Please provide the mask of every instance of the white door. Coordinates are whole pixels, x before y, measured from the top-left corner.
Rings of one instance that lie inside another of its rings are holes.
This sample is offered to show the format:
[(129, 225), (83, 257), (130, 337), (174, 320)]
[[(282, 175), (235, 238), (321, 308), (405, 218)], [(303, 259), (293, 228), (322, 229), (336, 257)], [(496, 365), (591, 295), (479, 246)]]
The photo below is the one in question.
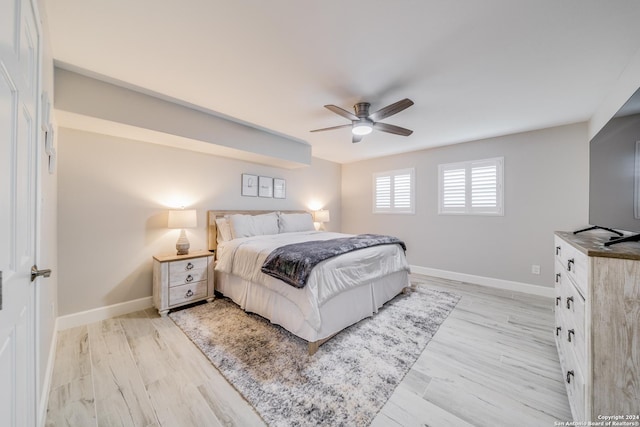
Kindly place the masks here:
[(36, 209), (36, 152), (38, 136), (39, 82), (39, 31), (31, 0), (0, 0), (0, 270), (2, 275), (0, 297), (0, 426), (35, 426), (35, 371), (34, 306), (34, 286), (30, 279), (30, 271), (34, 261), (36, 236), (35, 231)]

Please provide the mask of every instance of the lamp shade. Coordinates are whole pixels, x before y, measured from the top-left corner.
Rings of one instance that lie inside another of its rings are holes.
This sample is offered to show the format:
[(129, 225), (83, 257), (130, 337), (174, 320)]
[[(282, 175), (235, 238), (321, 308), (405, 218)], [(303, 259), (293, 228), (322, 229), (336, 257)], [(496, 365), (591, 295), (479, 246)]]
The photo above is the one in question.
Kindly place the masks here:
[(168, 218), (168, 228), (182, 229), (189, 228), (193, 228), (197, 227), (197, 219), (196, 210), (192, 209), (187, 210), (170, 210)]
[(319, 210), (314, 212), (314, 221), (317, 222), (323, 223), (330, 222), (330, 210), (326, 210), (322, 209), (324, 210)]

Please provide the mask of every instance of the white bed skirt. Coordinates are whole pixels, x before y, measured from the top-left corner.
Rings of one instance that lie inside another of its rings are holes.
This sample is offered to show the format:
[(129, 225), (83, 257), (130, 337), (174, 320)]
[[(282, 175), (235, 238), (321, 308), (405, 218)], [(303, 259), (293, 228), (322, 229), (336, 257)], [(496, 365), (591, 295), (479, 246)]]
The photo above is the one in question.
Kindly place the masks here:
[(310, 342), (318, 341), (329, 337), (347, 327), (377, 312), (379, 308), (398, 294), (409, 285), (409, 273), (404, 270), (378, 278), (371, 282), (345, 291), (328, 300), (319, 308), (321, 323), (319, 330), (314, 329), (305, 319), (301, 311), (295, 303), (270, 289), (243, 279), (237, 276), (217, 271), (215, 273), (215, 287), (217, 291), (230, 298), (243, 309), (248, 312), (256, 313), (276, 324), (280, 325), (295, 335)]

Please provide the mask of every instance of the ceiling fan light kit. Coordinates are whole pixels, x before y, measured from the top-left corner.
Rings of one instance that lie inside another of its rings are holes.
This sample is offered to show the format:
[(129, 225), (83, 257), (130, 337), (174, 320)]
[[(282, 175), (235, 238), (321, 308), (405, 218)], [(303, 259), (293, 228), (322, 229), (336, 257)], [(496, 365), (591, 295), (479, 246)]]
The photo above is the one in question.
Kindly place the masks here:
[(355, 114), (334, 105), (325, 105), (326, 108), (335, 113), (352, 121), (351, 125), (343, 125), (313, 130), (310, 132), (315, 132), (351, 127), (353, 136), (352, 143), (360, 142), (364, 136), (372, 132), (374, 127), (381, 131), (398, 135), (407, 136), (411, 135), (413, 131), (408, 129), (393, 125), (378, 122), (378, 121), (400, 112), (414, 104), (410, 99), (406, 98), (393, 104), (387, 106), (369, 115), (369, 110), (370, 104), (366, 102), (361, 102), (354, 105), (354, 110)]
[(358, 135), (362, 136), (370, 134), (373, 130), (373, 123), (365, 119), (357, 122), (353, 122), (352, 132), (354, 135)]

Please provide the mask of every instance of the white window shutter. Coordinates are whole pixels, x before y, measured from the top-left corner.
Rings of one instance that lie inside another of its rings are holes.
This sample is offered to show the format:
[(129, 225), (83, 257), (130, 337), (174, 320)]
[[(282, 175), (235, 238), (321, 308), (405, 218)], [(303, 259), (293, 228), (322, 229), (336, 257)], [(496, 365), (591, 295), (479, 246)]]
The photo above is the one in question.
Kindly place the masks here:
[(391, 176), (377, 176), (375, 182), (375, 203), (376, 209), (384, 210), (391, 208)]
[(486, 165), (472, 165), (471, 170), (471, 205), (472, 209), (476, 208), (481, 209), (485, 208), (494, 209), (497, 207), (497, 166), (494, 164), (490, 164)]
[(452, 167), (442, 170), (442, 205), (445, 210), (464, 210), (466, 203), (466, 172), (465, 168)]
[(415, 173), (414, 169), (401, 170), (384, 172), (374, 174), (373, 186), (374, 190), (374, 194), (373, 213), (400, 213), (411, 214), (415, 213)]
[(439, 165), (439, 214), (464, 214), (503, 215), (503, 158), (494, 158), (485, 160)]
[(394, 196), (393, 205), (394, 209), (405, 211), (411, 209), (412, 205), (412, 196), (411, 191), (412, 185), (411, 174), (401, 174), (395, 175), (394, 180)]

